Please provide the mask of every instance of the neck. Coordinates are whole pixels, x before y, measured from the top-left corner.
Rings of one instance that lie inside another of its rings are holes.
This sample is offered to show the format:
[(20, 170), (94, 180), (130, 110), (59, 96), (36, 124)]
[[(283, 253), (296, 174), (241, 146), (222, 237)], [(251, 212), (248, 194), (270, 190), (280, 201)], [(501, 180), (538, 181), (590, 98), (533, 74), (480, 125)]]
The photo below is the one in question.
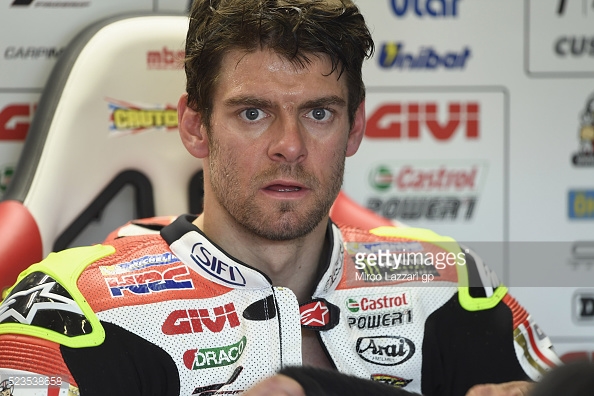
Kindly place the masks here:
[(315, 228), (312, 232), (300, 238), (286, 241), (275, 241), (263, 238), (255, 235), (233, 221), (222, 221), (221, 216), (209, 215), (205, 207), (205, 212), (195, 220), (194, 224), (199, 228), (214, 242), (234, 257), (265, 273), (271, 279), (273, 286), (280, 286), (289, 288), (295, 293), (300, 303), (310, 299), (325, 241), (325, 235), (329, 217), (324, 218)]

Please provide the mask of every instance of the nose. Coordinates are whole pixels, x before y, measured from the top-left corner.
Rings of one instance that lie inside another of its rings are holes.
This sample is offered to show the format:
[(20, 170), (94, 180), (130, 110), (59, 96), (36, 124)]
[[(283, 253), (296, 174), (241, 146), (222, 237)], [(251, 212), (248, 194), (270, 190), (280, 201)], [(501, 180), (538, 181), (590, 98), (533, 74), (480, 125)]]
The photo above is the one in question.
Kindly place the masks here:
[(299, 120), (292, 117), (277, 119), (271, 126), (270, 134), (272, 136), (268, 151), (268, 155), (272, 160), (289, 163), (300, 163), (307, 157), (306, 136), (307, 132)]

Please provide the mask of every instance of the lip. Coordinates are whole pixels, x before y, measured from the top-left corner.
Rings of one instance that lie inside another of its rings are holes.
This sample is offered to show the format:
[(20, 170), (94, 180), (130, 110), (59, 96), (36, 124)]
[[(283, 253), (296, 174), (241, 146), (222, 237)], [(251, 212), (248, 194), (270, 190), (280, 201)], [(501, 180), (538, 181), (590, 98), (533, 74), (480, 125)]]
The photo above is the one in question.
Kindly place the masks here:
[(267, 195), (275, 198), (286, 199), (292, 199), (301, 198), (308, 194), (310, 190), (308, 187), (301, 183), (295, 181), (289, 180), (273, 180), (262, 187), (260, 191)]

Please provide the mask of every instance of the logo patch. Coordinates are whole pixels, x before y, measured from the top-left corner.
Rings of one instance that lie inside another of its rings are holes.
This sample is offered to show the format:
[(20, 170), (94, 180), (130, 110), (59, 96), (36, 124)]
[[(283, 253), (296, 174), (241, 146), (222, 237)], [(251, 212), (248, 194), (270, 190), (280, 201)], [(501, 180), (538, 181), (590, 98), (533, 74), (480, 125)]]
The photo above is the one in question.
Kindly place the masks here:
[(236, 362), (241, 356), (245, 348), (247, 341), (245, 336), (238, 342), (227, 346), (221, 347), (197, 349), (188, 350), (184, 353), (183, 358), (185, 366), (189, 369), (194, 370), (217, 367), (226, 366)]
[(387, 313), (352, 316), (347, 316), (349, 328), (355, 327), (360, 330), (366, 330), (379, 328), (392, 327), (408, 324), (413, 322), (412, 315), (412, 310), (405, 310), (403, 311), (398, 311)]
[(179, 69), (183, 68), (183, 61), (185, 57), (185, 50), (173, 50), (168, 48), (165, 46), (160, 50), (147, 51), (147, 69), (160, 69), (164, 70), (169, 69)]
[(190, 309), (178, 310), (171, 312), (161, 327), (164, 334), (170, 335), (194, 333), (199, 333), (203, 332), (203, 326), (212, 332), (218, 333), (223, 330), (226, 322), (231, 328), (239, 326), (240, 322), (233, 303), (230, 303), (223, 306), (213, 308), (214, 318), (212, 319), (208, 309)]
[(384, 383), (393, 387), (402, 388), (406, 387), (409, 383), (413, 381), (412, 379), (406, 379), (399, 377), (386, 374), (371, 374), (371, 380)]
[(129, 262), (107, 266), (99, 266), (100, 271), (104, 276), (121, 274), (139, 270), (154, 266), (164, 265), (179, 262), (180, 260), (170, 252), (166, 252), (158, 255), (148, 255), (138, 259), (133, 260)]
[(301, 326), (309, 329), (318, 330), (328, 330), (333, 328), (339, 323), (340, 313), (339, 308), (324, 299), (316, 299), (300, 305)]
[(192, 249), (191, 258), (198, 266), (209, 274), (225, 283), (235, 286), (245, 286), (247, 282), (246, 279), (241, 272), (239, 266), (228, 264), (219, 259), (215, 256), (206, 248), (202, 242), (199, 242), (194, 245)]
[(361, 337), (357, 339), (356, 346), (356, 351), (361, 358), (366, 361), (375, 364), (385, 366), (392, 366), (402, 364), (411, 358), (415, 352), (415, 346), (413, 342), (407, 338), (396, 336), (374, 336), (372, 337)]
[(320, 301), (316, 301), (309, 304), (300, 308), (301, 318), (301, 324), (306, 326), (309, 325), (319, 326), (323, 326), (327, 324), (329, 320), (329, 310), (327, 306)]
[(177, 111), (175, 106), (169, 105), (154, 106), (146, 105), (139, 105), (113, 99), (109, 99), (108, 105), (110, 113), (110, 128), (113, 134), (121, 135), (122, 134), (136, 133), (150, 129), (159, 129), (174, 130), (178, 127)]
[(594, 190), (570, 190), (568, 194), (568, 217), (571, 219), (594, 219)]
[(402, 70), (434, 70), (440, 68), (451, 70), (454, 69), (464, 69), (468, 59), (471, 55), (471, 50), (467, 46), (458, 51), (453, 51), (441, 52), (430, 46), (424, 46), (419, 49), (417, 53), (405, 51), (403, 42), (386, 42), (381, 45), (378, 60), (379, 66), (387, 69), (394, 68)]
[(360, 311), (371, 311), (381, 309), (394, 308), (409, 304), (409, 298), (407, 293), (403, 292), (395, 296), (384, 295), (376, 298), (366, 297), (356, 297), (347, 299), (346, 304), (348, 311), (355, 313)]
[(466, 140), (473, 141), (478, 140), (480, 133), (480, 106), (478, 102), (470, 101), (466, 102), (451, 102), (447, 104), (446, 117), (443, 123), (437, 115), (445, 111), (435, 102), (412, 102), (408, 103), (398, 102), (385, 103), (373, 110), (369, 118), (365, 134), (368, 138), (419, 140), (423, 134), (431, 135), (436, 140), (445, 142), (450, 140), (457, 134), (463, 134)]
[(122, 297), (125, 290), (134, 295), (141, 295), (172, 290), (187, 289), (195, 289), (188, 269), (184, 264), (163, 270), (155, 269), (147, 271), (105, 278), (108, 287), (112, 297)]

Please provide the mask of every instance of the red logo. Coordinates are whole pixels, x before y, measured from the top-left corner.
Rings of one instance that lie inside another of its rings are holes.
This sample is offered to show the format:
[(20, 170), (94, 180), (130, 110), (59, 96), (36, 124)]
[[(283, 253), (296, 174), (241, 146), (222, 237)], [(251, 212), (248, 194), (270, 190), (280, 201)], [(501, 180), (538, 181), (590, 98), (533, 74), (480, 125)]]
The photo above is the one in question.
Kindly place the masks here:
[(323, 302), (318, 300), (302, 306), (300, 306), (301, 325), (305, 326), (309, 326), (322, 327), (329, 323), (329, 309)]
[(24, 140), (29, 129), (32, 116), (36, 106), (35, 104), (23, 103), (13, 104), (4, 107), (0, 112), (0, 141), (5, 140), (20, 141)]
[(203, 325), (212, 332), (218, 333), (222, 330), (227, 322), (231, 328), (239, 326), (240, 322), (232, 302), (223, 306), (213, 308), (214, 314), (214, 319), (212, 319), (208, 309), (196, 309), (178, 310), (171, 312), (161, 327), (164, 334), (171, 335), (203, 332)]
[(185, 50), (171, 50), (164, 46), (162, 50), (156, 51), (147, 51), (147, 65), (148, 69), (180, 69), (183, 67), (183, 63), (185, 56)]
[(424, 169), (406, 165), (402, 167), (395, 178), (394, 183), (400, 191), (405, 191), (409, 190), (418, 191), (426, 191), (463, 190), (465, 189), (471, 191), (475, 190), (476, 182), (478, 171), (476, 165), (469, 168), (462, 168), (444, 167)]
[(443, 141), (451, 139), (456, 131), (463, 130), (467, 139), (477, 139), (479, 135), (479, 104), (475, 102), (450, 102), (447, 106), (447, 118), (441, 122), (438, 115), (438, 105), (432, 102), (424, 103), (410, 102), (412, 103), (391, 103), (382, 105), (374, 111), (368, 120), (365, 135), (370, 138), (411, 139), (419, 139), (422, 127), (427, 129), (435, 139)]

